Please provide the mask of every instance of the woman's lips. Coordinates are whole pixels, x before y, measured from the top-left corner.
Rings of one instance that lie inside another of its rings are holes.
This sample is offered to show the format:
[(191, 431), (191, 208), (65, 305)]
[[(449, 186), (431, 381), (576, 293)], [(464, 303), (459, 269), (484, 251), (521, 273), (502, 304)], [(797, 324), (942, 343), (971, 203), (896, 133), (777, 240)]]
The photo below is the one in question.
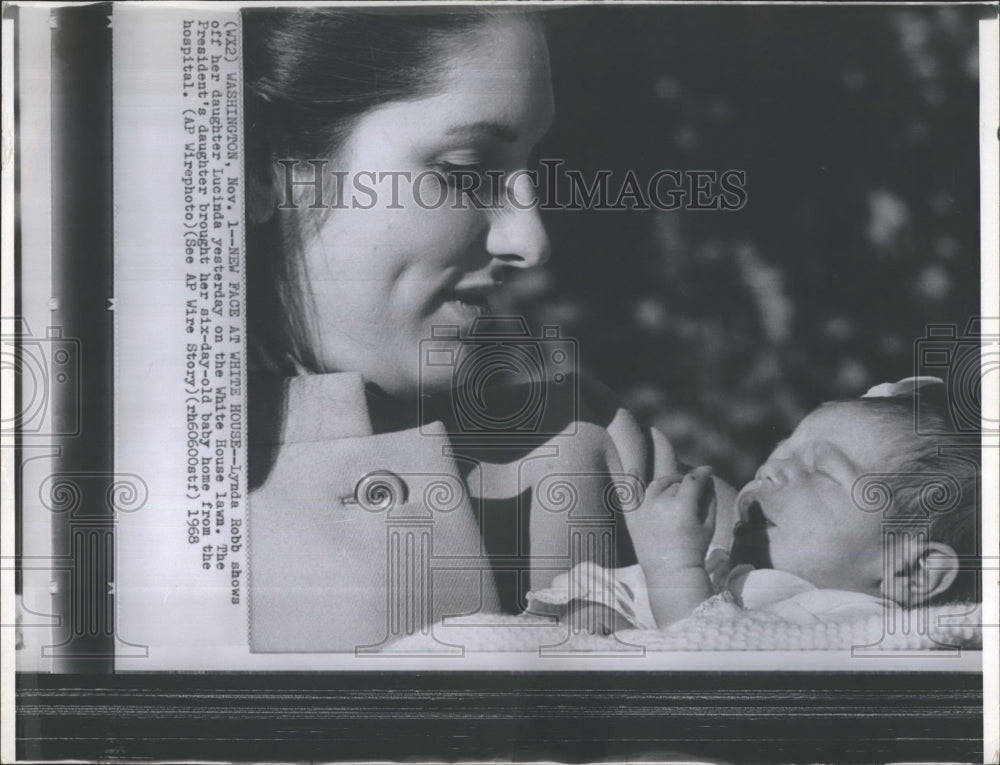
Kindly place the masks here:
[(461, 285), (448, 289), (442, 293), (443, 303), (449, 304), (462, 315), (474, 317), (485, 315), (492, 313), (491, 297), (501, 286), (501, 282), (489, 282), (480, 284)]

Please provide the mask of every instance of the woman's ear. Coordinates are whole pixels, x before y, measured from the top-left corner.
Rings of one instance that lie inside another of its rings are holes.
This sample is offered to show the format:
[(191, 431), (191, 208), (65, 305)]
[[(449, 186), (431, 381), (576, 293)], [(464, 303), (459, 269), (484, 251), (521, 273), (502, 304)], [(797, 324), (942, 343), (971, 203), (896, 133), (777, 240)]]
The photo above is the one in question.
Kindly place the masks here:
[(883, 596), (903, 605), (911, 607), (926, 603), (949, 589), (957, 577), (959, 566), (958, 557), (953, 548), (946, 544), (932, 541), (915, 547), (909, 555), (899, 556), (899, 568), (882, 582), (882, 592)]

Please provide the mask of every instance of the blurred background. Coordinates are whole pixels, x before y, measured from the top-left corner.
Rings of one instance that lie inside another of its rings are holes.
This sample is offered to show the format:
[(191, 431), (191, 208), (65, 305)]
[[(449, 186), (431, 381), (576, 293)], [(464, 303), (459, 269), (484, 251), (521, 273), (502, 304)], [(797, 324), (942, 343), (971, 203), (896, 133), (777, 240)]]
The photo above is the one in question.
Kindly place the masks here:
[(643, 182), (659, 169), (745, 170), (747, 204), (739, 211), (553, 211), (544, 213), (554, 253), (546, 268), (521, 274), (510, 308), (528, 316), (536, 326), (551, 323), (579, 341), (583, 369), (612, 387), (641, 420), (666, 431), (685, 462), (711, 464), (735, 485), (749, 479), (777, 441), (787, 435), (805, 413), (824, 400), (859, 395), (875, 383), (914, 375), (914, 346), (931, 322), (964, 325), (979, 311), (978, 8), (962, 7), (593, 7), (555, 10), (547, 14), (557, 103), (557, 122), (539, 150), (539, 158), (559, 158), (588, 177), (604, 168), (619, 178), (631, 168)]

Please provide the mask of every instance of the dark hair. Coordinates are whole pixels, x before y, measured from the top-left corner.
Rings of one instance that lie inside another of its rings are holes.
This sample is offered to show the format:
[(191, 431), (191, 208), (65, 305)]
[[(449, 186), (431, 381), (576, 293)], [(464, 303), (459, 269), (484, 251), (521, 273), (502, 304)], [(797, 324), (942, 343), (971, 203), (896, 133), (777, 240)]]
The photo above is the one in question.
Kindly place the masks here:
[(247, 201), (247, 299), (250, 455), (250, 489), (263, 484), (273, 464), (285, 405), (281, 379), (294, 375), (302, 368), (318, 372), (315, 358), (306, 341), (304, 308), (299, 290), (299, 238), (297, 217), (273, 214), (278, 203), (275, 163), (280, 159), (314, 160), (331, 156), (349, 134), (359, 116), (383, 103), (416, 98), (432, 91), (444, 71), (444, 52), (463, 50), (462, 35), (505, 12), (492, 9), (439, 10), (428, 14), (425, 9), (265, 9), (242, 10)]
[(960, 558), (959, 575), (949, 589), (935, 597), (932, 602), (980, 600), (977, 562), (980, 551), (980, 491), (981, 457), (979, 441), (954, 437), (957, 432), (951, 413), (946, 385), (941, 384), (924, 385), (917, 394), (854, 399), (850, 401), (885, 419), (892, 429), (886, 433), (886, 440), (895, 446), (898, 458), (884, 476), (880, 476), (876, 493), (884, 490), (885, 518), (894, 522), (926, 522), (929, 540), (949, 545)]

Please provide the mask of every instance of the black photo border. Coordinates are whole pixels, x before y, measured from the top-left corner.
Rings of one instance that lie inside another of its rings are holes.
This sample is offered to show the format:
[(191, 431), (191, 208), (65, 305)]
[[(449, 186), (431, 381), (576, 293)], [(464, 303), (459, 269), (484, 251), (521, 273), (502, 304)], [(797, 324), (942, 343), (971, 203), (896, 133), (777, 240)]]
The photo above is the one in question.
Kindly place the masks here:
[(725, 672), (341, 673), (244, 673), (89, 675), (18, 675), (17, 759), (293, 761), (541, 760), (575, 762), (618, 760), (699, 760), (753, 762), (872, 762), (919, 761), (984, 762), (982, 680), (977, 673), (899, 672)]

